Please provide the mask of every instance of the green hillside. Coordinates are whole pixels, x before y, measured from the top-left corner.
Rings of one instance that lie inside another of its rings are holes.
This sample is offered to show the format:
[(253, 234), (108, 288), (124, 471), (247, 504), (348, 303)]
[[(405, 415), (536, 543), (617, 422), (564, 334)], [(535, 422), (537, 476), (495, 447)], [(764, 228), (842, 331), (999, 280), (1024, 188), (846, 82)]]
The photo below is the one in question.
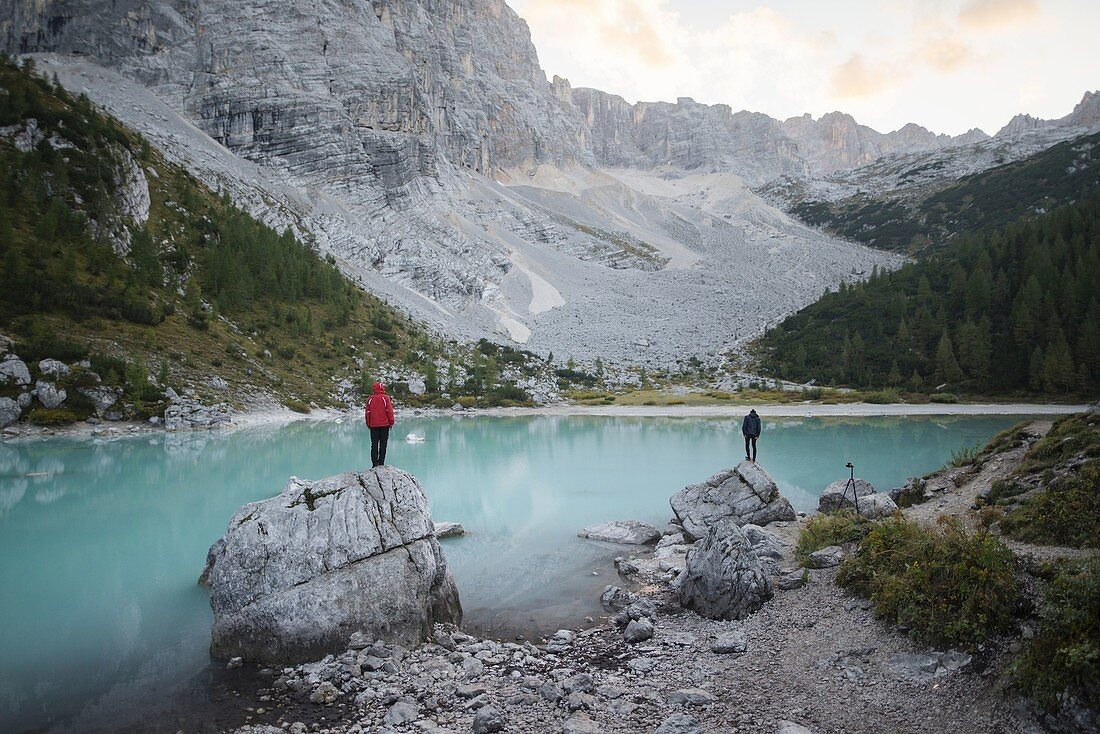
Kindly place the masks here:
[(880, 248), (912, 254), (919, 254), (938, 249), (957, 233), (996, 229), (1024, 218), (1033, 218), (1064, 204), (1081, 200), (1100, 186), (1100, 133), (1061, 143), (1030, 157), (962, 178), (955, 184), (908, 201), (861, 195), (836, 203), (807, 200), (793, 206), (791, 212), (809, 224), (822, 227), (835, 234)]
[(934, 386), (975, 394), (1077, 395), (1095, 392), (1100, 385), (1100, 193), (1085, 200), (992, 232), (960, 236), (948, 251), (889, 273), (876, 272), (867, 281), (843, 287), (785, 320), (761, 339), (759, 357), (766, 372), (784, 378), (823, 384), (927, 390)]
[[(123, 385), (141, 413), (160, 409), (165, 388), (193, 388), (201, 398), (241, 404), (257, 394), (271, 395), (291, 406), (332, 404), (338, 381), (369, 382), (380, 368), (424, 376), (430, 392), (421, 401), (442, 400), (439, 393), (450, 386), (455, 396), (524, 400), (523, 392), (500, 384), (500, 371), (490, 358), (471, 347), (445, 346), (394, 308), (350, 284), (335, 267), (290, 233), (279, 233), (258, 222), (166, 160), (141, 137), (98, 112), (86, 97), (73, 97), (56, 83), (36, 75), (31, 61), (19, 66), (5, 57), (0, 60), (0, 312), (0, 331), (16, 341), (14, 350), (29, 364), (48, 356), (70, 362), (88, 358), (105, 382)], [(449, 361), (468, 364), (476, 377), (465, 384), (446, 385), (435, 363), (445, 352)], [(148, 183), (148, 218), (127, 202)], [(524, 366), (534, 356), (516, 352)], [(14, 398), (17, 390), (8, 385), (3, 394)]]

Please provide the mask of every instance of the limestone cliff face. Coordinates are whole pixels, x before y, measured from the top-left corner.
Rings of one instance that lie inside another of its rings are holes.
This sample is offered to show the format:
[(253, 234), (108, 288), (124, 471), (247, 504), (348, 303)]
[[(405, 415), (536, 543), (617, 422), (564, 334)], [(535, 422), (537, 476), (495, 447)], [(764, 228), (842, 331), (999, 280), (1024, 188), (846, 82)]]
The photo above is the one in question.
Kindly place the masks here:
[(545, 80), (526, 25), (502, 0), (375, 0), (371, 2), (252, 0), (246, 3), (223, 0), (123, 0), (108, 4), (98, 0), (16, 0), (11, 16), (0, 20), (5, 48), (17, 52), (56, 52), (86, 55), (138, 79), (194, 118), (205, 132), (243, 157), (273, 163), (291, 172), (317, 174), (320, 183), (375, 180), (392, 196), (439, 175), (441, 158), (491, 176), (495, 169), (587, 160), (582, 126)]
[(806, 166), (797, 146), (781, 129), (775, 120), (763, 114), (742, 111), (734, 113), (728, 105), (705, 105), (688, 98), (679, 98), (675, 104), (662, 102), (642, 102), (632, 105), (621, 97), (593, 89), (579, 88), (573, 91), (573, 101), (586, 123), (593, 152), (599, 162), (611, 166), (647, 169), (662, 166), (686, 169), (732, 170), (751, 181), (766, 181), (785, 174), (806, 172)]

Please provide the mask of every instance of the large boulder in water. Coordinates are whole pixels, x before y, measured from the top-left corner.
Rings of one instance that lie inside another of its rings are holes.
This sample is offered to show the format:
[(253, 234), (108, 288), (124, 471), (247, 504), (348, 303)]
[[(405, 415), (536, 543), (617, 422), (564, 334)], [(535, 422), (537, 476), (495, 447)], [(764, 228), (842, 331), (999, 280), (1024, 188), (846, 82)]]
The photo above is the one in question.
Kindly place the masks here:
[(719, 472), (702, 484), (687, 486), (670, 498), (670, 504), (690, 540), (703, 538), (710, 527), (722, 520), (730, 520), (739, 526), (746, 524), (765, 525), (774, 521), (795, 519), (796, 513), (788, 500), (781, 495), (775, 481), (755, 462), (743, 461), (734, 468)]
[(707, 618), (729, 620), (742, 619), (758, 609), (773, 595), (758, 557), (742, 530), (730, 519), (718, 522), (709, 528), (704, 538), (688, 552), (679, 590), (681, 604)]
[(351, 633), (362, 631), (371, 637), (410, 646), (429, 638), (434, 622), (461, 622), (460, 598), (437, 539), (425, 494), (414, 476), (390, 466), (359, 473), (351, 472), (313, 482), (292, 478), (278, 496), (241, 507), (230, 520), (226, 533), (212, 546), (202, 580), (210, 582), (213, 616), (212, 655), (268, 662), (285, 662), (319, 658), (325, 653), (345, 649)]

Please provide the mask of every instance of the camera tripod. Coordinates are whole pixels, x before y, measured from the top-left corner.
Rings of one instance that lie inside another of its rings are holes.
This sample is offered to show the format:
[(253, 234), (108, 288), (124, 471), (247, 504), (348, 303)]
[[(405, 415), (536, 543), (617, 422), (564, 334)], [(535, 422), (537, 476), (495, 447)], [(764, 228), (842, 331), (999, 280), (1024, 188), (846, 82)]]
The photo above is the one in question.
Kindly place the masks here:
[(853, 494), (853, 505), (856, 512), (857, 516), (862, 516), (858, 504), (858, 495), (854, 478), (854, 466), (852, 462), (848, 462), (845, 466), (850, 469), (850, 477), (845, 486), (845, 487), (840, 504), (840, 508), (843, 508), (843, 504), (846, 499), (847, 493), (850, 487)]

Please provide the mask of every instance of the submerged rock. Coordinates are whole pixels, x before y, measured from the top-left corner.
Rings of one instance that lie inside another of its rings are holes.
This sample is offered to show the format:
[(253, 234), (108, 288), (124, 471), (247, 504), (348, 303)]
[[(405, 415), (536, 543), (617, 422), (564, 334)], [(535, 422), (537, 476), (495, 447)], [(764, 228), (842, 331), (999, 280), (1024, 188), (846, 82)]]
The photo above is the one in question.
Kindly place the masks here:
[(440, 539), (461, 536), (467, 534), (462, 524), (455, 522), (444, 521), (434, 523), (434, 532), (436, 537)]
[(742, 619), (758, 609), (771, 597), (772, 593), (759, 560), (745, 536), (733, 521), (724, 521), (710, 528), (704, 538), (687, 554), (685, 571), (679, 575), (680, 583), (679, 591), (681, 604), (704, 617), (729, 620)]
[(702, 484), (688, 486), (676, 493), (670, 500), (670, 504), (690, 541), (705, 537), (708, 529), (720, 521), (729, 520), (740, 526), (748, 523), (763, 525), (775, 521), (796, 519), (796, 513), (788, 500), (781, 495), (773, 479), (755, 462), (743, 461), (736, 467), (716, 474)]
[(308, 658), (343, 649), (352, 633), (359, 631), (376, 640), (386, 640), (408, 646), (430, 638), (434, 622), (461, 622), (459, 596), (437, 539), (424, 491), (413, 476), (388, 466), (360, 473), (346, 473), (315, 482), (292, 478), (278, 496), (241, 507), (231, 519), (226, 532), (212, 547), (204, 577), (210, 581), (214, 617), (211, 650), (216, 657), (241, 656), (249, 660), (276, 662)]
[(648, 545), (656, 543), (662, 538), (661, 532), (654, 526), (648, 523), (633, 520), (606, 522), (587, 526), (578, 533), (579, 537), (595, 540), (622, 544), (641, 545)]

